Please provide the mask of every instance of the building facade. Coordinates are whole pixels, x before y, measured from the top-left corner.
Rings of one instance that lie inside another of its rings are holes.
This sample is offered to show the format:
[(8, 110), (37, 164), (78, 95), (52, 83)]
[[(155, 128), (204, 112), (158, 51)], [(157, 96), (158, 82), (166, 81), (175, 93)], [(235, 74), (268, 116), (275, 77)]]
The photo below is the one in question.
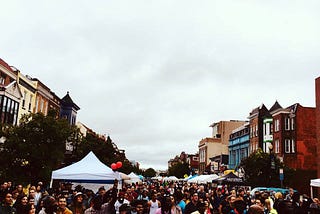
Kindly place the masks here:
[(304, 107), (297, 103), (283, 109), (279, 109), (275, 112), (273, 112), (273, 131), (274, 129), (273, 138), (273, 147), (274, 152), (285, 164), (291, 168), (297, 169), (310, 170), (317, 170), (316, 153), (317, 149), (316, 126), (316, 109), (312, 107)]
[(37, 89), (35, 101), (34, 113), (41, 113), (45, 115), (49, 114), (48, 113), (50, 102), (50, 100), (53, 100), (53, 95), (48, 87), (39, 80), (35, 78), (32, 79), (35, 84)]
[(229, 145), (229, 155), (228, 168), (231, 169), (236, 169), (239, 165), (242, 159), (246, 158), (249, 154), (250, 136), (249, 129), (250, 131), (250, 125), (251, 124), (247, 123), (242, 126), (234, 130), (233, 131), (230, 136)]
[(67, 92), (67, 93), (61, 100), (60, 113), (60, 117), (63, 118), (67, 119), (70, 125), (76, 125), (76, 123), (77, 111), (81, 109), (74, 103), (69, 94), (69, 92)]
[(35, 83), (27, 76), (25, 76), (18, 70), (17, 69), (18, 74), (17, 77), (17, 81), (22, 93), (22, 98), (20, 102), (19, 114), (18, 121), (18, 125), (20, 120), (23, 116), (34, 112), (36, 95), (37, 87)]
[(249, 151), (250, 153), (254, 152), (259, 148), (263, 148), (263, 120), (266, 118), (270, 118), (270, 115), (268, 110), (263, 103), (262, 105), (252, 110), (249, 115), (248, 120), (249, 118), (250, 134), (250, 149)]
[(20, 101), (22, 97), (22, 94), (17, 82), (16, 81), (17, 77), (17, 73), (16, 70), (11, 67), (4, 61), (0, 58), (0, 106), (1, 112), (0, 117), (0, 121), (2, 124), (6, 124), (17, 125), (18, 123), (19, 109), (20, 105)]

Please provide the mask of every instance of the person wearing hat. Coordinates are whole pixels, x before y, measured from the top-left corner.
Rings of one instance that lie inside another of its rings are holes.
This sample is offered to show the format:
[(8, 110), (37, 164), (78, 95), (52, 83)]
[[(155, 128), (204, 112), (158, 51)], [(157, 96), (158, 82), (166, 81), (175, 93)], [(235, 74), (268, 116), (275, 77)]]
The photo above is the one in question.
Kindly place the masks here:
[(84, 214), (85, 208), (85, 207), (83, 203), (83, 196), (82, 192), (77, 192), (73, 198), (72, 202), (69, 207), (69, 208), (73, 213), (74, 214)]

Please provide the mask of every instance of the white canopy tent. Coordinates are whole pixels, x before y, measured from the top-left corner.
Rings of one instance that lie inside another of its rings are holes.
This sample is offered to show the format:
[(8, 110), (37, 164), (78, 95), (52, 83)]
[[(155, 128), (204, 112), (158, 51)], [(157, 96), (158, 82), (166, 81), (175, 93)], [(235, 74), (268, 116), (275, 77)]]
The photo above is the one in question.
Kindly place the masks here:
[(219, 176), (215, 174), (211, 174), (209, 175), (200, 175), (190, 179), (186, 182), (190, 183), (194, 183), (203, 184), (213, 182), (211, 181), (219, 177)]
[(142, 182), (139, 176), (132, 172), (129, 174), (128, 175), (130, 178), (130, 180), (126, 180), (125, 183), (129, 183), (131, 184), (135, 183), (133, 184), (138, 183), (142, 183)]
[(56, 170), (52, 172), (51, 183), (51, 187), (53, 180), (59, 180), (71, 182), (75, 185), (79, 184), (86, 188), (91, 189), (94, 191), (98, 189), (98, 188), (107, 184), (110, 186), (113, 184), (115, 179), (121, 180), (121, 176), (119, 172), (113, 170), (101, 162), (95, 155), (92, 151), (86, 155), (83, 159), (73, 164), (60, 169)]
[(311, 179), (310, 182), (310, 187), (311, 195), (310, 193), (312, 199), (313, 197), (313, 187), (318, 187), (319, 189), (320, 185), (320, 178), (316, 179)]
[(168, 176), (170, 177), (166, 177), (162, 180), (166, 182), (174, 181), (178, 181), (179, 179), (177, 177), (173, 176)]

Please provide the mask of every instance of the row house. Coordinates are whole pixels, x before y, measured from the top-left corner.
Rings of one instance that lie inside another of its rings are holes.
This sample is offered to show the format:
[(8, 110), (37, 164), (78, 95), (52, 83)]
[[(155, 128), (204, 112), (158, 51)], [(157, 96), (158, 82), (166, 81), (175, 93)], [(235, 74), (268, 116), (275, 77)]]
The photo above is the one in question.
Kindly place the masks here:
[(271, 112), (273, 120), (273, 146), (271, 147), (273, 151), (277, 156), (281, 160), (288, 166), (292, 168), (298, 169), (309, 170), (316, 170), (317, 166), (316, 157), (316, 146), (317, 142), (316, 135), (316, 119), (315, 114), (316, 112), (314, 107), (304, 107), (297, 103), (290, 106), (286, 108), (281, 108), (281, 106), (276, 103), (279, 107)]
[(231, 169), (236, 169), (244, 158), (248, 157), (249, 153), (250, 135), (249, 131), (250, 129), (249, 122), (246, 123), (240, 127), (232, 131), (231, 136), (230, 134), (229, 144), (228, 149), (229, 147), (229, 153), (228, 168)]
[(68, 120), (69, 124), (74, 125), (76, 125), (76, 121), (77, 111), (81, 109), (80, 108), (77, 104), (74, 103), (69, 94), (69, 92), (67, 92), (67, 93), (61, 100), (60, 117)]
[(52, 109), (56, 111), (61, 118), (66, 118), (71, 125), (75, 125), (76, 121), (77, 111), (81, 109), (74, 103), (68, 93), (65, 97), (61, 99), (44, 84), (36, 78), (32, 78), (27, 75), (23, 75), (17, 68), (8, 65), (5, 61), (0, 58), (0, 110), (1, 108), (0, 121), (3, 124), (19, 125), (19, 122), (23, 115), (31, 113), (42, 113), (47, 116), (49, 110)]
[(285, 108), (284, 108), (276, 101), (272, 107), (268, 110), (263, 104), (259, 107), (254, 109), (250, 114), (249, 131), (250, 140), (249, 153), (255, 152), (260, 147), (265, 153), (273, 153), (286, 165), (291, 168), (306, 170), (316, 170), (316, 125), (315, 108), (311, 107), (304, 107), (297, 103)]
[(18, 124), (19, 126), (19, 122), (22, 117), (27, 114), (34, 113), (35, 104), (37, 87), (35, 83), (27, 76), (24, 76), (19, 70), (15, 68), (15, 69), (17, 72), (17, 82), (20, 88), (22, 95), (22, 99), (20, 100), (19, 115), (18, 120)]
[(17, 125), (18, 121), (19, 104), (22, 97), (22, 94), (17, 82), (16, 83), (17, 76), (17, 72), (10, 67), (7, 63), (0, 58), (0, 107), (1, 111), (0, 118), (0, 122), (3, 124), (8, 124)]
[(229, 136), (233, 130), (243, 125), (246, 121), (231, 120), (229, 121), (222, 121), (209, 125), (212, 129), (212, 137), (208, 137), (201, 140), (198, 145), (199, 153), (199, 173), (202, 174), (206, 171), (209, 173), (211, 173), (212, 166), (221, 165), (221, 162), (217, 163), (214, 160), (213, 162), (209, 159), (221, 155), (228, 155)]
[(250, 137), (250, 153), (255, 152), (258, 148), (262, 148), (263, 146), (263, 122), (264, 118), (269, 118), (270, 116), (269, 112), (265, 105), (263, 104), (258, 107), (252, 110), (249, 115), (248, 120), (249, 118), (249, 123), (250, 131), (249, 129)]
[[(50, 100), (53, 100), (53, 97), (54, 95), (48, 87), (39, 80), (36, 78), (32, 78), (32, 80), (36, 86), (37, 90), (35, 101), (35, 104), (33, 112), (36, 113), (41, 113), (45, 115), (47, 115), (50, 108)], [(56, 109), (55, 107), (54, 109)]]

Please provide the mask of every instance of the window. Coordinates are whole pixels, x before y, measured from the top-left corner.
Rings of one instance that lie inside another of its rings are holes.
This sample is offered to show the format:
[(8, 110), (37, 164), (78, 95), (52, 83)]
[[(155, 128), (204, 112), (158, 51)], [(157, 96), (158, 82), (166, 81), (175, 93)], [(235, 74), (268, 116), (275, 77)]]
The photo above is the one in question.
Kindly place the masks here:
[(39, 98), (40, 97), (36, 97), (35, 111), (36, 114), (38, 112)]
[(31, 111), (32, 98), (33, 98), (32, 94), (30, 94), (29, 103), (28, 110)]
[(255, 136), (258, 136), (258, 126), (256, 124), (255, 129)]
[(290, 139), (285, 139), (285, 153), (290, 153), (291, 142)]
[(291, 152), (294, 153), (295, 153), (295, 142), (293, 138), (291, 141)]
[(290, 130), (290, 119), (291, 118), (287, 117), (285, 119), (285, 130)]
[(291, 130), (294, 130), (295, 128), (294, 118), (291, 118)]
[(42, 112), (43, 114), (44, 111), (43, 107), (44, 109), (44, 103), (43, 99), (41, 99), (40, 104), (40, 112)]
[(25, 105), (27, 93), (28, 92), (24, 91), (24, 94), (22, 102), (22, 108), (25, 108)]
[(275, 142), (275, 153), (280, 153), (280, 146), (279, 139), (276, 139)]
[(279, 119), (276, 119), (275, 122), (275, 132), (278, 132), (279, 130)]

